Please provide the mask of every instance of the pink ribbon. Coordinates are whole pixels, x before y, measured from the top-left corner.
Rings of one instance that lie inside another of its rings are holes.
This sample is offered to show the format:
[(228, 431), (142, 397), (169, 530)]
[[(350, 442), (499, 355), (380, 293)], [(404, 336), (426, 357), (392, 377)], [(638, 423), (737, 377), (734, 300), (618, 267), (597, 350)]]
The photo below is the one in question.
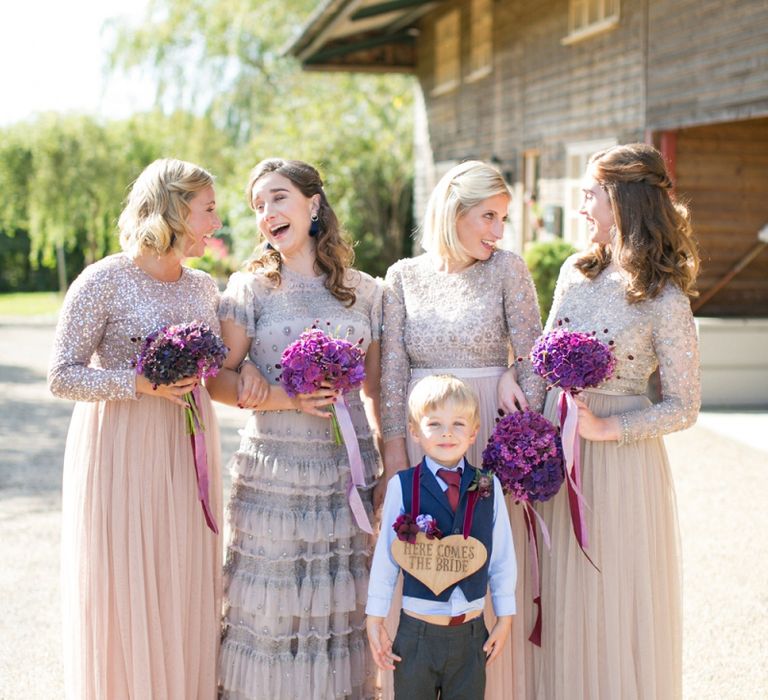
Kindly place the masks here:
[(197, 386), (192, 392), (192, 398), (190, 408), (193, 430), (190, 436), (192, 445), (199, 499), (201, 503), (206, 524), (214, 533), (218, 534), (218, 528), (214, 517), (210, 509), (209, 496), (209, 484), (207, 454), (204, 433), (204, 427), (199, 418), (199, 407), (200, 390)]
[(367, 533), (373, 534), (373, 530), (357, 488), (365, 486), (363, 462), (354, 428), (345, 398), (343, 395), (341, 400), (334, 405), (336, 415), (348, 456), (350, 465), (350, 477), (347, 484), (347, 496), (349, 504), (358, 526)]
[(578, 543), (582, 551), (593, 566), (597, 569), (586, 551), (588, 544), (588, 534), (584, 510), (586, 502), (581, 490), (580, 447), (578, 428), (578, 407), (569, 391), (562, 391), (558, 400), (558, 404), (562, 443), (565, 462), (565, 473), (569, 504), (573, 529)]

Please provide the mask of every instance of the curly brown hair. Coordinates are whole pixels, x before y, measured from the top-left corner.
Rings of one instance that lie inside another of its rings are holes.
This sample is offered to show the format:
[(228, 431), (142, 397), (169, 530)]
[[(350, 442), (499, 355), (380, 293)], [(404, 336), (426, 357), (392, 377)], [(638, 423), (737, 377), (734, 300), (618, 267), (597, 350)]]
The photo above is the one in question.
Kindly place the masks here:
[(608, 195), (614, 217), (616, 234), (609, 246), (597, 244), (577, 260), (576, 266), (586, 277), (593, 279), (614, 259), (628, 276), (626, 297), (630, 304), (656, 297), (670, 281), (691, 298), (698, 295), (694, 287), (699, 268), (699, 255), (693, 235), (687, 206), (671, 197), (672, 184), (660, 152), (650, 145), (637, 143), (611, 147), (594, 154), (589, 161), (588, 169)]
[[(252, 191), (255, 183), (264, 176), (270, 173), (276, 173), (289, 179), (305, 197), (310, 198), (315, 195), (319, 195), (320, 204), (317, 213), (318, 219), (317, 223), (315, 272), (325, 275), (325, 286), (335, 298), (348, 306), (352, 306), (356, 299), (354, 288), (345, 283), (346, 273), (354, 261), (354, 252), (352, 246), (344, 239), (338, 219), (327, 199), (319, 172), (312, 166), (302, 161), (277, 158), (270, 158), (261, 161), (252, 169), (246, 190), (249, 206), (253, 209)], [(264, 244), (258, 246), (253, 255), (246, 263), (246, 269), (250, 271), (263, 270), (266, 276), (275, 286), (279, 286), (281, 282), (282, 257), (278, 251)]]

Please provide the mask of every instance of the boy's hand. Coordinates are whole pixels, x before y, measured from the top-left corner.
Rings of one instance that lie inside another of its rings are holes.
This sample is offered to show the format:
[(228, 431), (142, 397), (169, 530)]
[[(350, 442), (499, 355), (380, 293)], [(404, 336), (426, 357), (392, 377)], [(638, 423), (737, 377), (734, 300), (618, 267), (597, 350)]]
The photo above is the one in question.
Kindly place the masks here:
[(392, 642), (385, 628), (383, 617), (367, 616), (366, 621), (366, 629), (371, 650), (374, 661), (377, 667), (382, 670), (395, 670), (394, 662), (402, 659), (392, 652)]
[(483, 650), (486, 654), (486, 665), (490, 665), (499, 655), (510, 633), (512, 624), (512, 615), (497, 617), (496, 623), (491, 631), (488, 639), (484, 645)]

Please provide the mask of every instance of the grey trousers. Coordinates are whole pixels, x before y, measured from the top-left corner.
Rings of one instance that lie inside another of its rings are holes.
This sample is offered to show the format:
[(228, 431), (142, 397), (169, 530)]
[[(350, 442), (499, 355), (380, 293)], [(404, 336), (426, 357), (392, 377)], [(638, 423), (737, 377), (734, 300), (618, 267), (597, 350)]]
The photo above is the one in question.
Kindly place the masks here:
[(446, 626), (434, 625), (411, 617), (401, 611), (398, 629), (393, 645), (393, 652), (403, 659), (396, 663), (394, 674), (394, 690), (395, 700), (431, 700), (438, 697), (442, 700), (483, 700), (486, 678), (485, 666), (486, 660), (482, 647), (489, 636), (482, 616), (457, 626)]

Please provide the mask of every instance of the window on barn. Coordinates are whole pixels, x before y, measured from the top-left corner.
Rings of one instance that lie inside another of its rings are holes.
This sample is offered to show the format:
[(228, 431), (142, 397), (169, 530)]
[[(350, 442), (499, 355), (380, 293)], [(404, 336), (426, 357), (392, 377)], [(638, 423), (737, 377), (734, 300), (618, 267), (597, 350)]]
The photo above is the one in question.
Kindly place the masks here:
[(434, 96), (446, 93), (458, 87), (460, 80), (460, 10), (457, 8), (440, 17), (435, 23), (435, 69), (434, 73), (435, 83), (431, 94)]
[(491, 73), (493, 58), (492, 32), (493, 24), (493, 5), (492, 0), (471, 0), (470, 47), (470, 59), (469, 74), (465, 77), (468, 82), (482, 78)]
[(563, 225), (563, 236), (565, 240), (571, 243), (578, 249), (586, 249), (588, 245), (588, 234), (586, 222), (583, 216), (579, 214), (582, 200), (582, 182), (590, 156), (599, 151), (617, 144), (615, 138), (595, 141), (576, 142), (566, 145), (565, 207)]
[(611, 29), (618, 25), (620, 14), (620, 0), (569, 0), (569, 34), (562, 40), (562, 44), (571, 44)]

